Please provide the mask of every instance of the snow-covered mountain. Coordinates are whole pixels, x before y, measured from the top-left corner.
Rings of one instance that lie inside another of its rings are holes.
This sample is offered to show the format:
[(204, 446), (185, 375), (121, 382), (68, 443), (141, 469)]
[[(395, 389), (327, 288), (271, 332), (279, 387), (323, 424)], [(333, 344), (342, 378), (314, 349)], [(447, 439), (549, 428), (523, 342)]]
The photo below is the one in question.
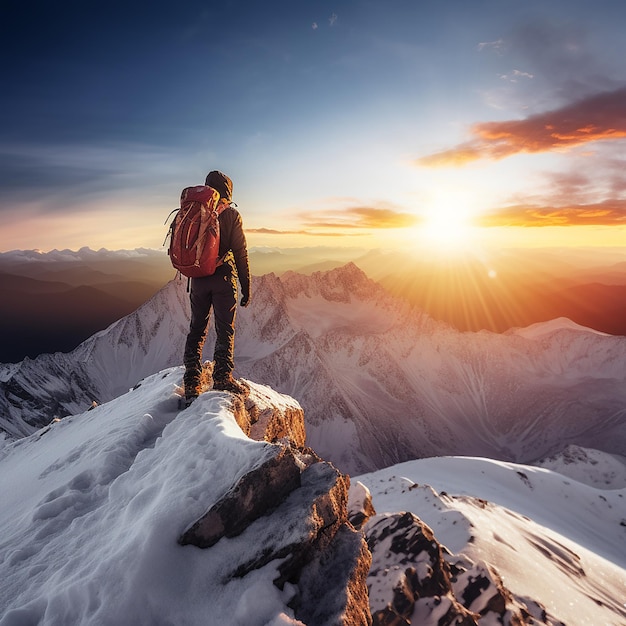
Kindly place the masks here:
[(171, 283), (131, 314), (119, 320), (103, 331), (94, 335), (69, 353), (43, 354), (34, 359), (27, 358), (17, 364), (0, 365), (0, 428), (11, 436), (24, 436), (57, 418), (82, 412), (90, 406), (111, 400), (126, 392), (144, 377), (181, 362), (181, 339), (187, 331), (189, 310), (188, 295), (177, 283)]
[[(305, 409), (309, 442), (318, 453), (352, 475), (412, 459), (440, 455), (470, 455), (525, 463), (559, 452), (569, 443), (626, 456), (626, 337), (605, 335), (561, 319), (502, 334), (458, 332), (393, 298), (352, 263), (337, 269), (306, 276), (289, 272), (280, 278), (270, 274), (254, 279), (252, 305), (237, 312), (236, 373), (295, 397)], [(57, 415), (73, 413), (93, 402), (108, 401), (149, 373), (179, 363), (187, 327), (188, 305), (184, 281), (172, 281), (136, 312), (93, 337), (68, 355), (47, 355), (0, 370), (2, 428), (14, 436), (23, 435)], [(204, 356), (210, 359), (213, 338), (210, 334)]]
[[(480, 458), (447, 457), (416, 460), (358, 477), (370, 491), (377, 514), (363, 527), (368, 536), (397, 516), (398, 511), (411, 512), (433, 530), (435, 536), (451, 553), (444, 558), (461, 570), (453, 584), (466, 585), (469, 577), (480, 589), (469, 604), (471, 611), (484, 609), (495, 580), (501, 580), (510, 593), (507, 607), (522, 606), (527, 613), (519, 622), (494, 620), (484, 623), (499, 624), (544, 624), (574, 626), (620, 626), (626, 622), (626, 492), (623, 487), (603, 489), (592, 487), (550, 470)], [(380, 610), (388, 600), (390, 590), (407, 584), (407, 570), (413, 565), (419, 572), (424, 554), (404, 549), (394, 556), (388, 538), (381, 548), (373, 551), (373, 561), (368, 582), (372, 611)], [(427, 614), (433, 603), (418, 597), (412, 610), (413, 618)], [(602, 467), (613, 467), (614, 459), (596, 451), (593, 455)], [(572, 461), (571, 469), (582, 477), (589, 468), (585, 462)], [(465, 598), (472, 597), (469, 587), (465, 587)]]
[[(418, 624), (422, 626), (558, 625), (577, 626), (619, 626), (626, 621), (626, 525), (623, 487), (599, 489), (547, 469), (474, 458), (425, 458), (353, 478), (348, 500), (345, 477), (309, 451), (248, 438), (235, 421), (243, 403), (224, 392), (206, 392), (184, 412), (176, 410), (182, 368), (176, 366), (147, 377), (132, 390), (89, 411), (69, 417), (16, 442), (0, 441), (0, 626), (169, 626), (361, 626), (391, 624)], [(298, 402), (250, 381), (251, 392), (244, 410), (259, 417), (269, 410), (277, 411), (279, 422), (302, 418)], [(362, 537), (346, 520), (347, 509), (368, 509)], [(198, 524), (215, 539), (200, 545), (186, 539)], [(599, 466), (611, 467), (613, 459), (595, 450), (593, 457)], [(241, 516), (250, 503), (264, 504), (264, 510)], [(286, 487), (281, 468), (289, 479), (295, 470), (296, 482)]]

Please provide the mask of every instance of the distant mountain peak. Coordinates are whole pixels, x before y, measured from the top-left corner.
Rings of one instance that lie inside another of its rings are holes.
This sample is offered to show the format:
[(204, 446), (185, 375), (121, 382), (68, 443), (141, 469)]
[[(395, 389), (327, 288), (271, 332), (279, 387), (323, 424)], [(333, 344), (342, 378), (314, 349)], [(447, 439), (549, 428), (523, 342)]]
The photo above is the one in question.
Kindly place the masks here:
[(609, 336), (608, 334), (579, 324), (566, 317), (560, 317), (555, 319), (543, 322), (536, 323), (523, 328), (517, 328), (508, 332), (531, 339), (536, 339), (561, 331), (573, 331), (577, 332), (590, 333), (603, 336)]
[(380, 285), (371, 279), (352, 261), (345, 265), (326, 271), (317, 271), (308, 276), (291, 271), (284, 274), (280, 279), (286, 291), (292, 298), (301, 294), (309, 296), (319, 295), (327, 301), (349, 303), (354, 300), (370, 300), (374, 297), (385, 299), (392, 298)]

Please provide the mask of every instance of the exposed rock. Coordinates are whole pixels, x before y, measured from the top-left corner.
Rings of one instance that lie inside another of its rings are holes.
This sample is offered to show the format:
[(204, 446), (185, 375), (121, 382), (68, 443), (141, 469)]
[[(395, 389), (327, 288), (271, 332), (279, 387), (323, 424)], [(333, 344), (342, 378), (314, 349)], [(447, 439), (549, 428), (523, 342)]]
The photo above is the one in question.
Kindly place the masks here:
[(355, 528), (360, 529), (376, 512), (373, 506), (371, 494), (369, 490), (363, 483), (357, 481), (351, 483), (348, 496), (348, 517), (350, 521)]
[(500, 623), (509, 626), (521, 626), (527, 624), (544, 624), (552, 626), (563, 626), (561, 622), (551, 617), (547, 612), (545, 608), (533, 600), (516, 597), (506, 588), (498, 572), (487, 563), (474, 562), (465, 556), (457, 556), (452, 559), (451, 567), (453, 592), (464, 606), (480, 615), (480, 624), (483, 619), (487, 623)]
[(344, 522), (325, 549), (316, 551), (312, 559), (301, 572), (298, 587), (300, 594), (294, 603), (296, 616), (309, 626), (341, 624), (347, 626), (360, 626), (372, 624), (366, 581), (371, 562), (371, 555), (362, 535)]
[(410, 512), (375, 516), (364, 527), (373, 562), (368, 578), (368, 587), (374, 626), (402, 626), (412, 624), (446, 626), (478, 626), (482, 624), (501, 624), (505, 626), (539, 625), (562, 626), (560, 622), (549, 615), (544, 607), (532, 600), (516, 597), (506, 588), (497, 571), (486, 563), (477, 563), (463, 555), (453, 555), (437, 541), (431, 529)]
[[(373, 561), (368, 580), (368, 586), (374, 625), (434, 623), (440, 626), (454, 625), (465, 626), (476, 626), (478, 616), (470, 612), (458, 602), (453, 593), (449, 566), (444, 557), (448, 550), (437, 542), (431, 529), (410, 512), (390, 515), (382, 515), (371, 519), (364, 528)], [(413, 619), (416, 611), (422, 616), (421, 620)], [(432, 621), (431, 614), (437, 619)]]
[(362, 534), (354, 529), (347, 519), (347, 506), (349, 479), (310, 451), (299, 451), (280, 443), (271, 445), (275, 450), (270, 459), (241, 478), (236, 485), (180, 538), (180, 543), (205, 548), (212, 546), (224, 537), (232, 537), (248, 531), (255, 537), (243, 559), (230, 563), (231, 570), (224, 572), (224, 583), (234, 577), (242, 577), (274, 560), (282, 559), (274, 584), (281, 589), (289, 582), (296, 591), (290, 603), (296, 616), (309, 626), (340, 625), (351, 626), (371, 624), (366, 581), (372, 559)]
[(291, 402), (287, 405), (284, 400), (287, 396), (281, 396), (282, 402), (279, 410), (272, 398), (277, 395), (271, 388), (255, 385), (245, 402), (245, 407), (249, 420), (250, 425), (248, 435), (254, 440), (274, 442), (279, 440), (286, 439), (293, 445), (300, 448), (305, 445), (306, 437), (304, 411), (296, 401), (290, 398)]
[(200, 519), (193, 524), (178, 540), (181, 545), (192, 544), (202, 548), (210, 547), (223, 537), (232, 537), (241, 534), (254, 520), (275, 508), (285, 499), (290, 492), (300, 486), (300, 469), (292, 451), (288, 448), (281, 446), (275, 446), (275, 451), (272, 457), (259, 467), (244, 475), (232, 490), (227, 494)]
[[(276, 392), (269, 387), (257, 384), (252, 384), (244, 380), (238, 380), (247, 392), (244, 397), (232, 393), (232, 410), (238, 424), (245, 434), (254, 440), (261, 441), (275, 442), (281, 440), (287, 440), (293, 445), (300, 448), (305, 445), (306, 435), (303, 410), (298, 402), (292, 398)], [(210, 392), (213, 384), (212, 377), (213, 363), (208, 361), (203, 364), (201, 379), (201, 388), (203, 392)]]

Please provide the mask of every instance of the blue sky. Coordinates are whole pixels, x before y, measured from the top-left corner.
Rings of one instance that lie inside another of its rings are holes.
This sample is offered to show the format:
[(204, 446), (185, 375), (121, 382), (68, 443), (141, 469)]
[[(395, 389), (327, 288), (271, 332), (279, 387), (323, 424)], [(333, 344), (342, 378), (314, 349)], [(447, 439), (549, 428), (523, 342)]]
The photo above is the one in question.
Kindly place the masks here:
[(515, 245), (626, 243), (626, 178), (623, 155), (626, 132), (625, 3), (618, 1), (540, 0), (267, 2), (40, 2), (4, 2), (0, 11), (3, 92), (0, 98), (0, 209), (4, 225), (0, 248), (159, 247), (164, 233), (163, 222), (184, 186), (202, 183), (207, 170), (220, 169), (231, 176), (251, 245), (288, 246), (327, 244), (411, 246), (425, 236), (441, 242), (472, 224)]

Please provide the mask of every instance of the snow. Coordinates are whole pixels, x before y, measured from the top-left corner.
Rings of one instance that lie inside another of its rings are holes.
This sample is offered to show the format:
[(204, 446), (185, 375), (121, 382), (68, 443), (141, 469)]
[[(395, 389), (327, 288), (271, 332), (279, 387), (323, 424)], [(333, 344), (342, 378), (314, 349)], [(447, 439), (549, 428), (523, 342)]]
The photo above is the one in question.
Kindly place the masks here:
[(583, 448), (579, 446), (570, 445), (559, 454), (543, 459), (533, 464), (552, 470), (579, 482), (602, 489), (620, 489), (626, 487), (626, 457), (610, 454), (597, 450)]
[(83, 247), (76, 251), (68, 249), (60, 250), (56, 249), (46, 252), (37, 249), (31, 250), (13, 250), (5, 252), (0, 252), (0, 260), (13, 263), (34, 262), (39, 262), (43, 261), (50, 262), (79, 262), (92, 261), (96, 259), (125, 259), (151, 257), (158, 255), (163, 255), (163, 249), (138, 248), (130, 250), (110, 250), (103, 248), (97, 250), (93, 250), (88, 247)]
[(224, 539), (208, 552), (194, 547), (178, 545), (177, 538), (231, 487), (238, 478), (268, 457), (270, 444), (249, 440), (237, 426), (230, 411), (229, 394), (216, 392), (204, 394), (186, 410), (178, 413), (176, 390), (182, 376), (182, 368), (173, 368), (147, 378), (138, 388), (94, 410), (66, 419), (0, 450), (0, 470), (2, 474), (0, 526), (0, 625), (7, 626), (22, 624), (90, 624), (109, 625), (206, 624), (208, 615), (221, 623), (253, 625), (296, 623), (287, 607), (289, 588), (281, 592), (271, 583), (276, 562), (239, 580), (222, 581), (234, 564), (248, 552), (243, 538)]
[(5, 382), (9, 380), (19, 369), (19, 364), (0, 364), (0, 381)]
[(604, 336), (610, 336), (607, 334), (581, 325), (565, 317), (561, 317), (549, 321), (536, 323), (523, 328), (516, 329), (510, 332), (528, 339), (537, 340), (553, 333), (558, 332), (563, 330), (581, 332), (591, 333)]
[[(466, 555), (474, 561), (485, 562), (496, 568), (506, 586), (518, 596), (532, 598), (544, 604), (551, 615), (569, 625), (620, 625), (626, 622), (626, 489), (598, 489), (546, 469), (479, 458), (448, 457), (415, 460), (355, 478), (370, 490), (374, 507), (379, 515), (409, 510), (431, 527), (437, 539), (453, 553)], [(413, 618), (419, 619), (417, 604)]]
[[(207, 392), (181, 413), (176, 409), (182, 368), (175, 366), (147, 378), (130, 392), (84, 413), (61, 420), (31, 436), (0, 447), (0, 501), (0, 622), (1, 626), (79, 624), (151, 626), (225, 624), (248, 626), (300, 625), (287, 605), (295, 591), (288, 585), (281, 591), (270, 582), (277, 576), (279, 561), (273, 561), (239, 579), (227, 575), (249, 558), (258, 538), (251, 527), (237, 537), (221, 540), (208, 551), (177, 544), (178, 537), (247, 472), (268, 458), (271, 444), (249, 440), (234, 422), (228, 393)], [(470, 457), (443, 457), (417, 460), (352, 478), (352, 494), (364, 498), (369, 488), (378, 515), (410, 510), (432, 528), (436, 536), (451, 552), (494, 567), (515, 595), (532, 598), (544, 604), (551, 615), (569, 625), (626, 624), (626, 489), (616, 479), (601, 489), (545, 468)], [(291, 409), (299, 404), (270, 389), (249, 382), (259, 397)], [(415, 604), (414, 623), (423, 615), (436, 615), (423, 601)], [(585, 451), (602, 468), (620, 460)], [(588, 466), (580, 454), (569, 456), (568, 469)]]
[[(296, 398), (305, 409), (308, 438), (319, 454), (345, 472), (358, 474), (414, 458), (439, 455), (481, 456), (528, 464), (573, 444), (626, 456), (625, 383), (626, 338), (573, 329), (569, 321), (545, 322), (529, 334), (459, 333), (396, 300), (351, 264), (331, 271), (305, 276), (294, 272), (253, 278), (252, 305), (237, 312), (235, 375), (257, 381)], [(134, 313), (87, 340), (71, 354), (44, 355), (22, 363), (14, 370), (0, 369), (0, 428), (13, 437), (29, 434), (55, 416), (83, 411), (95, 400), (102, 403), (120, 395), (145, 376), (180, 363), (188, 326), (189, 300), (184, 281), (172, 281)], [(211, 328), (203, 357), (211, 359), (215, 332)]]
[(381, 308), (375, 308), (358, 301), (345, 303), (341, 302), (330, 302), (321, 295), (317, 294), (312, 296), (301, 295), (288, 301), (288, 311), (294, 325), (297, 329), (307, 329), (314, 338), (320, 337), (332, 330), (354, 334), (364, 334), (386, 332), (393, 324), (393, 319), (390, 319), (389, 312)]

